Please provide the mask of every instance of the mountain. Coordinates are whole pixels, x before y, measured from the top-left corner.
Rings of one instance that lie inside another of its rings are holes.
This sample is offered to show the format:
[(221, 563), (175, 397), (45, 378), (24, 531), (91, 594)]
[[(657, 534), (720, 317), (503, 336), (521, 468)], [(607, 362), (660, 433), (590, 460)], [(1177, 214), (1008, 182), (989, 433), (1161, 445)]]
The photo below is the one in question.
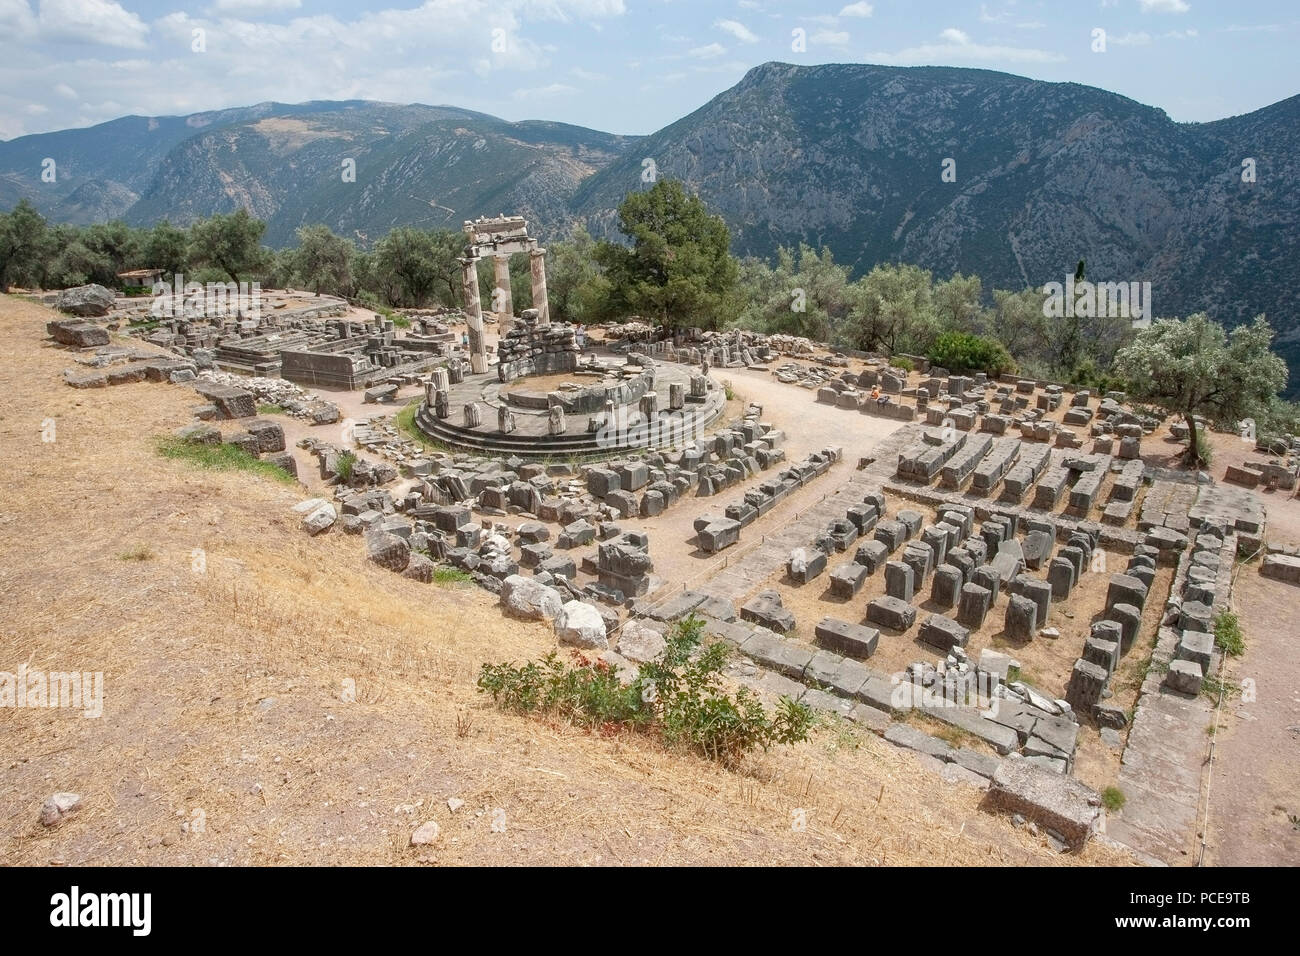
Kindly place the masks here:
[[(1300, 394), (1300, 199), (1300, 95), (1249, 114), (1204, 124), (1175, 123), (1162, 111), (1099, 89), (962, 68), (767, 63), (690, 115), (647, 137), (622, 137), (550, 122), (511, 123), (457, 108), (355, 102), (259, 106), (179, 118), (128, 117), (88, 129), (28, 136), (0, 144), (0, 205), (28, 195), (52, 218), (81, 222), (117, 215), (142, 225), (164, 216), (178, 222), (244, 205), (268, 221), (267, 242), (286, 245), (302, 223), (322, 222), (365, 243), (397, 224), (452, 227), (475, 215), (522, 212), (546, 240), (583, 221), (596, 235), (616, 236), (616, 208), (628, 191), (641, 188), (644, 159), (653, 159), (659, 176), (682, 179), (727, 220), (736, 254), (770, 255), (779, 245), (825, 245), (859, 273), (882, 261), (915, 262), (944, 277), (956, 271), (981, 275), (987, 287), (1018, 289), (1064, 279), (1081, 257), (1096, 281), (1150, 281), (1157, 316), (1204, 310), (1231, 326), (1265, 312), (1279, 331), (1277, 347), (1293, 368), (1291, 393)], [(59, 157), (59, 183), (39, 182), (43, 157)], [(342, 182), (340, 163), (355, 158), (357, 182)], [(1254, 159), (1256, 182), (1242, 182), (1243, 160)], [(955, 163), (955, 182), (943, 181), (944, 160)]]
[[(567, 202), (579, 183), (618, 155), (630, 139), (559, 123), (532, 121), (512, 124), (481, 113), (454, 108), (347, 101), (287, 105), (274, 103), (178, 118), (129, 117), (90, 128), (23, 137), (0, 144), (0, 202), (9, 205), (26, 196), (51, 219), (84, 224), (117, 216), (136, 226), (166, 218), (181, 225), (203, 216), (244, 207), (269, 223), (265, 241), (276, 247), (291, 244), (298, 226), (320, 222), (365, 244), (399, 224), (458, 228), (464, 219), (500, 212), (518, 212), (560, 235), (572, 221)], [(56, 183), (41, 182), (40, 173), (45, 157), (56, 158)], [(344, 161), (351, 160), (356, 177), (345, 182)]]
[[(740, 83), (683, 119), (654, 134), (582, 184), (572, 204), (596, 234), (607, 234), (616, 228), (614, 208), (649, 156), (660, 176), (682, 179), (731, 224), (736, 253), (768, 256), (779, 246), (801, 241), (830, 247), (838, 259), (861, 273), (880, 261), (916, 262), (941, 275), (978, 273), (989, 287), (1016, 289), (1059, 280), (1083, 257), (1090, 280), (1151, 282), (1156, 315), (1181, 315), (1203, 309), (1232, 325), (1266, 312), (1283, 332), (1280, 348), (1300, 361), (1300, 317), (1296, 311), (1300, 274), (1300, 198), (1290, 186), (1300, 172), (1300, 95), (1245, 116), (1204, 124), (1176, 124), (1161, 111), (1108, 92), (1075, 84), (1046, 83), (983, 70), (842, 65), (803, 67), (772, 63), (751, 70)], [(1257, 182), (1242, 183), (1242, 160), (1256, 160)], [(942, 181), (944, 159), (955, 160), (956, 182)]]

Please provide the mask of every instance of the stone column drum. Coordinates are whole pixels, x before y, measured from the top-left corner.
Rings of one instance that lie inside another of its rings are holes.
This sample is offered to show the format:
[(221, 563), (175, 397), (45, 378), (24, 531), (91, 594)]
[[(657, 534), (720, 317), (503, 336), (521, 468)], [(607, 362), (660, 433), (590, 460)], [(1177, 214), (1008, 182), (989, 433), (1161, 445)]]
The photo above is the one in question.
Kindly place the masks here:
[(513, 306), (508, 256), (494, 256), (494, 271), (495, 287), (493, 297), (493, 306), (497, 309), (498, 327), (498, 335), (503, 338), (510, 330), (513, 324)]
[(463, 281), (462, 286), (467, 318), (470, 358), (472, 370), (476, 374), (486, 373), (487, 363), (484, 339), (479, 284), (477, 269), (478, 257), (459, 258), (463, 271)]
[(544, 258), (545, 250), (538, 248), (530, 251), (532, 306), (538, 310), (538, 326), (550, 325), (549, 308), (547, 294), (546, 275)]

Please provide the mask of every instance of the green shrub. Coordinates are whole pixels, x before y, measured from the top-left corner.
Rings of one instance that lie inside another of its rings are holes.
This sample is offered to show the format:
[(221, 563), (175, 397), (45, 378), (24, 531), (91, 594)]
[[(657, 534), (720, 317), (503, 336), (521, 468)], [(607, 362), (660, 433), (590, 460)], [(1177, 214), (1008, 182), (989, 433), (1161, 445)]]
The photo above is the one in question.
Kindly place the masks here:
[(722, 686), (721, 673), (730, 651), (724, 643), (715, 643), (701, 650), (704, 623), (693, 615), (675, 625), (666, 637), (666, 648), (656, 660), (642, 665), (636, 679), (627, 684), (620, 683), (616, 671), (604, 661), (570, 667), (553, 652), (540, 661), (517, 666), (509, 663), (484, 664), (477, 683), (479, 691), (490, 694), (498, 707), (522, 713), (544, 713), (560, 716), (586, 727), (618, 726), (655, 734), (670, 745), (682, 746), (729, 766), (756, 748), (806, 741), (814, 720), (812, 710), (783, 696), (772, 715), (767, 712), (755, 693), (745, 687), (730, 695)]
[(893, 367), (908, 373), (914, 371), (915, 367), (911, 359), (904, 357), (892, 357), (889, 364)]
[(387, 318), (394, 318), (395, 314), (394, 310), (384, 303), (380, 299), (376, 294), (368, 290), (363, 290), (358, 293), (356, 300), (361, 306), (383, 315)]
[(1244, 651), (1244, 635), (1241, 629), (1239, 618), (1233, 611), (1223, 610), (1217, 614), (1213, 620), (1213, 632), (1215, 636), (1215, 644), (1226, 654), (1233, 657), (1240, 656)]
[(1107, 811), (1114, 812), (1122, 808), (1126, 802), (1126, 798), (1123, 792), (1117, 786), (1108, 786), (1103, 790), (1101, 795), (1103, 805)]
[(335, 468), (336, 473), (340, 481), (344, 484), (350, 483), (357, 461), (357, 457), (352, 451), (344, 451), (338, 455)]
[(928, 356), (932, 363), (950, 371), (958, 373), (985, 372), (991, 377), (1012, 373), (1017, 370), (1016, 364), (1002, 343), (965, 332), (947, 332), (937, 338), (929, 351)]
[[(1127, 391), (1128, 387), (1126, 382), (1120, 377), (1100, 369), (1094, 359), (1088, 357), (1081, 360), (1069, 374), (1068, 383), (1084, 388), (1091, 388), (1104, 394), (1107, 391)], [(1166, 413), (1160, 412), (1159, 417), (1163, 419)]]
[(259, 404), (257, 407), (257, 415), (286, 414), (286, 410), (281, 406), (277, 404)]

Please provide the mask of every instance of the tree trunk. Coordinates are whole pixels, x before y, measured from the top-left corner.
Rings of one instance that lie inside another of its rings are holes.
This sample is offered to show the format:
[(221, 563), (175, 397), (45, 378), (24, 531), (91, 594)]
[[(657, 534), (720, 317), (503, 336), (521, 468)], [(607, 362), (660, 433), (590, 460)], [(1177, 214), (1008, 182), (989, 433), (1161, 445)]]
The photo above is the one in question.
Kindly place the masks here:
[(1189, 442), (1187, 451), (1185, 455), (1185, 463), (1190, 470), (1198, 470), (1200, 466), (1200, 460), (1198, 452), (1198, 429), (1194, 414), (1190, 411), (1185, 411), (1184, 416), (1189, 429)]

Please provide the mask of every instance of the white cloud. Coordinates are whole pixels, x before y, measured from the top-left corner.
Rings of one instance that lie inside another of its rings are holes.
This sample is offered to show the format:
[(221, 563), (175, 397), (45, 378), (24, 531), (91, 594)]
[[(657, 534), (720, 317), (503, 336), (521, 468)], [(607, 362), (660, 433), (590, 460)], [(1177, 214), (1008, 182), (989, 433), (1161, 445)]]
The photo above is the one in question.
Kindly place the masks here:
[(864, 1), (862, 2), (856, 2), (845, 6), (839, 11), (839, 16), (865, 18), (871, 17), (874, 11), (873, 4)]
[(1175, 13), (1181, 14), (1190, 11), (1190, 6), (1183, 0), (1139, 0), (1142, 12)]
[(715, 22), (714, 26), (731, 35), (742, 42), (749, 43), (757, 42), (759, 38), (750, 30), (738, 21), (727, 19), (722, 19)]
[(1122, 35), (1110, 37), (1109, 42), (1114, 45), (1123, 46), (1144, 46), (1149, 45), (1152, 41), (1151, 35), (1143, 31), (1135, 33), (1130, 32)]
[(545, 86), (532, 88), (522, 88), (515, 91), (513, 95), (517, 99), (527, 99), (548, 98), (578, 92), (575, 87), (557, 82)]
[(0, 32), (15, 38), (25, 38), (35, 33), (37, 28), (37, 20), (26, 0), (0, 0)]
[(811, 35), (809, 38), (812, 43), (816, 45), (824, 45), (842, 47), (848, 45), (851, 39), (850, 34), (846, 31), (820, 30)]
[(150, 29), (137, 15), (128, 11), (112, 0), (40, 0), (39, 17), (41, 39), (81, 42), (129, 48), (144, 48)]
[(702, 46), (693, 48), (687, 52), (692, 57), (703, 59), (712, 58), (726, 54), (726, 48), (716, 42)]
[(1066, 59), (1062, 55), (1048, 51), (1030, 48), (978, 44), (974, 42), (963, 32), (954, 28), (947, 28), (941, 35), (942, 43), (923, 44), (894, 52), (875, 52), (864, 55), (864, 61), (886, 65), (950, 65), (955, 62), (996, 63), (1039, 63), (1058, 62)]
[[(37, 0), (0, 0), (0, 37), (24, 39), (0, 60), (0, 137), (99, 123), (125, 114), (182, 115), (273, 100), (290, 103), (318, 100), (368, 99), (389, 102), (447, 103), (498, 115), (509, 115), (525, 103), (566, 103), (564, 85), (579, 88), (603, 81), (568, 72), (581, 59), (556, 64), (561, 55), (535, 26), (541, 20), (590, 23), (589, 18), (614, 17), (624, 10), (624, 0), (415, 0), (410, 8), (303, 15), (291, 12), (285, 21), (263, 20), (251, 13), (210, 16), (176, 11), (146, 22), (122, 7), (138, 0), (42, 0), (40, 17), (33, 14)], [(207, 52), (190, 53), (193, 28), (207, 30)], [(47, 107), (49, 112), (33, 117), (24, 111), (29, 102)], [(214, 9), (223, 0), (200, 0), (191, 9)], [(114, 48), (131, 50), (132, 60), (103, 54)], [(493, 30), (500, 30), (505, 50), (492, 50)], [(262, 10), (281, 0), (261, 0)]]
[(217, 0), (207, 9), (210, 14), (237, 14), (252, 15), (265, 14), (301, 8), (302, 4), (301, 0)]

